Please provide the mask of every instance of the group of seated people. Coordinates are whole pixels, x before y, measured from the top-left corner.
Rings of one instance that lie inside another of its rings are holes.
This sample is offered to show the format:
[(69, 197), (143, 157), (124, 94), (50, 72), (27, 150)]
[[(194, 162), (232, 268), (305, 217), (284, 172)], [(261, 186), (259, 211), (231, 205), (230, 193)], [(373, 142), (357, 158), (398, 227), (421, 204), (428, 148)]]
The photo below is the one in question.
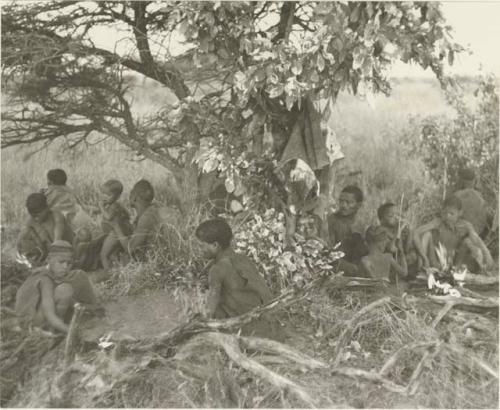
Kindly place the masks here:
[(386, 279), (393, 282), (397, 277), (413, 277), (418, 271), (443, 268), (438, 255), (438, 248), (445, 249), (448, 266), (466, 266), (471, 272), (486, 273), (493, 267), (493, 259), (483, 240), (491, 228), (492, 215), (481, 194), (474, 189), (475, 175), (471, 169), (463, 169), (460, 173), (461, 188), (443, 201), (440, 214), (430, 221), (418, 227), (412, 233), (398, 215), (398, 207), (392, 202), (383, 203), (377, 210), (379, 223), (368, 227), (364, 233), (355, 231), (356, 216), (363, 202), (363, 193), (357, 186), (347, 186), (341, 192), (338, 203), (338, 211), (329, 215), (323, 223), (319, 223), (319, 230), (332, 247), (340, 242), (340, 249), (346, 254), (340, 263), (340, 268), (348, 275)]
[[(154, 191), (150, 183), (143, 179), (136, 183), (130, 193), (130, 205), (136, 212), (135, 222), (131, 223), (128, 211), (119, 201), (124, 186), (117, 180), (106, 181), (101, 188), (101, 202), (98, 208), (83, 205), (66, 185), (66, 173), (62, 170), (50, 170), (47, 176), (49, 186), (41, 192), (29, 195), (26, 204), (30, 217), (19, 238), (18, 251), (32, 261), (35, 268), (32, 274), (18, 290), (16, 301), (16, 311), (22, 322), (40, 326), (47, 325), (53, 329), (66, 333), (73, 305), (77, 302), (91, 306), (97, 303), (88, 271), (101, 267), (109, 269), (111, 255), (118, 249), (130, 258), (141, 258), (161, 224), (161, 219), (157, 204), (153, 203)], [(473, 176), (464, 180), (467, 185), (444, 202), (440, 216), (410, 232), (401, 226), (397, 213), (397, 207), (392, 203), (384, 203), (378, 210), (379, 225), (368, 227), (364, 235), (353, 228), (358, 211), (363, 201), (362, 191), (353, 185), (343, 188), (338, 201), (338, 211), (330, 215), (318, 228), (325, 240), (334, 248), (344, 252), (339, 268), (349, 275), (378, 278), (390, 281), (399, 276), (408, 276), (409, 258), (420, 268), (440, 267), (435, 249), (438, 244), (444, 245), (452, 264), (465, 264), (486, 270), (494, 262), (481, 237), (487, 230), (487, 209), (481, 196), (473, 187)], [(272, 294), (256, 265), (249, 257), (233, 252), (231, 245), (233, 233), (228, 223), (223, 218), (214, 218), (201, 223), (194, 232), (203, 255), (212, 261), (208, 272), (209, 292), (206, 312), (209, 317), (226, 318), (240, 315), (271, 300)], [(77, 203), (91, 214), (101, 213), (101, 233), (94, 239), (85, 227), (74, 232), (75, 207)], [(280, 332), (274, 319), (264, 316), (243, 330), (245, 332), (280, 339)]]
[[(140, 258), (153, 238), (160, 223), (159, 206), (153, 202), (154, 190), (151, 184), (145, 179), (138, 181), (130, 192), (130, 205), (136, 214), (136, 221), (131, 223), (129, 211), (119, 202), (124, 187), (121, 182), (114, 179), (106, 181), (100, 188), (100, 197), (99, 206), (84, 205), (66, 184), (67, 176), (63, 169), (54, 169), (47, 172), (47, 188), (27, 196), (26, 207), (30, 217), (20, 233), (17, 245), (18, 252), (26, 257), (32, 266), (42, 266), (47, 258), (51, 244), (61, 240), (72, 244), (75, 254), (74, 267), (87, 271), (95, 270), (99, 268), (109, 269), (111, 265), (111, 257), (118, 250), (124, 250), (129, 257)], [(77, 228), (74, 223), (78, 205), (93, 217), (101, 215), (101, 233), (93, 239), (89, 227)]]

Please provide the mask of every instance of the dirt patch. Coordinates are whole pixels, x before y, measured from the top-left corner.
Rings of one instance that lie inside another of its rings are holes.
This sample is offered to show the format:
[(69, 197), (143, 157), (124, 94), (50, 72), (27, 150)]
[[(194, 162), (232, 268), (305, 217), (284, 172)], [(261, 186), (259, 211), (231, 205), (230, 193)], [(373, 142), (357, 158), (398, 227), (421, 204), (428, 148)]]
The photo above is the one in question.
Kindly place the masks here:
[(132, 337), (135, 338), (144, 338), (151, 337), (170, 330), (178, 324), (179, 320), (179, 313), (172, 293), (165, 290), (155, 290), (139, 295), (124, 296), (119, 299), (105, 304), (105, 315), (100, 318), (95, 318), (87, 322), (82, 330), (82, 338), (86, 340), (94, 340), (113, 331), (113, 338), (116, 339)]

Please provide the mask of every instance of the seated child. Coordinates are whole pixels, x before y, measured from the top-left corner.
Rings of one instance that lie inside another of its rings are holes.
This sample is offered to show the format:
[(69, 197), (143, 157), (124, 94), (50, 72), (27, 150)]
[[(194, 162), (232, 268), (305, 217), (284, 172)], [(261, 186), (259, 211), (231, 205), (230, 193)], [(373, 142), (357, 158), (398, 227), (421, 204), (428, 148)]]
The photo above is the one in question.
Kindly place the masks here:
[(461, 189), (455, 192), (454, 195), (462, 201), (462, 218), (471, 223), (479, 236), (483, 238), (486, 236), (492, 217), (491, 212), (486, 205), (486, 203), (480, 192), (474, 189), (475, 181), (476, 180), (474, 171), (470, 169), (461, 169), (459, 173)]
[(15, 310), (21, 324), (39, 326), (47, 325), (56, 330), (67, 333), (74, 303), (78, 302), (84, 304), (95, 306), (96, 300), (93, 289), (84, 271), (70, 269), (73, 258), (73, 252), (71, 244), (65, 241), (57, 240), (50, 247), (48, 258), (48, 268), (40, 269), (26, 280), (17, 291)]
[[(232, 230), (224, 219), (218, 218), (200, 223), (195, 233), (198, 240), (204, 257), (213, 261), (209, 271), (209, 292), (207, 304), (208, 317), (227, 318), (241, 315), (258, 306), (263, 305), (272, 300), (272, 294), (266, 283), (264, 278), (260, 275), (254, 262), (247, 256), (234, 252), (230, 245), (232, 237)], [(270, 337), (279, 338), (275, 321), (267, 316), (243, 327), (242, 331), (246, 334), (254, 333), (264, 337)]]
[(30, 217), (25, 226), (21, 231), (17, 244), (17, 249), (20, 254), (26, 256), (31, 263), (36, 266), (43, 264), (47, 256), (50, 245), (57, 240), (64, 240), (71, 243), (73, 240), (74, 234), (61, 213), (55, 210), (51, 210), (48, 206), (46, 197), (40, 193), (34, 193), (29, 195), (26, 201), (26, 207)]
[(357, 214), (363, 201), (363, 193), (357, 186), (346, 186), (342, 191), (339, 198), (339, 207), (338, 211), (328, 216), (327, 220), (328, 226), (328, 241), (332, 247), (341, 242), (340, 250), (345, 253), (345, 257), (341, 260), (341, 264), (340, 268), (345, 271), (347, 275), (357, 275), (357, 265), (363, 256), (367, 254), (367, 250), (362, 234), (354, 231), (353, 227), (355, 223)]
[[(462, 206), (460, 199), (455, 196), (451, 196), (444, 201), (441, 216), (435, 218), (431, 221), (417, 228), (414, 233), (413, 238), (416, 249), (422, 260), (423, 267), (426, 268), (432, 267), (437, 268), (441, 268), (436, 251), (439, 242), (446, 249), (448, 262), (456, 266), (461, 265), (469, 255), (474, 259), (481, 269), (487, 269), (493, 265), (493, 260), (489, 251), (484, 243), (476, 232), (472, 224), (466, 221), (461, 218)], [(476, 268), (469, 263), (468, 267), (473, 270)]]
[(72, 225), (73, 220), (77, 213), (77, 205), (78, 201), (72, 189), (66, 185), (67, 180), (67, 176), (64, 170), (60, 169), (50, 169), (47, 174), (47, 188), (41, 190), (46, 197), (49, 208), (59, 211), (64, 215), (68, 223)]
[(389, 241), (389, 238), (385, 229), (380, 226), (370, 226), (366, 232), (366, 240), (369, 250), (369, 254), (361, 258), (361, 265), (367, 277), (368, 277), (390, 281), (391, 271), (400, 276), (407, 276), (407, 266), (404, 251), (400, 256), (401, 265), (398, 263), (390, 253), (386, 253), (387, 245)]
[(130, 235), (132, 232), (132, 227), (130, 221), (130, 217), (128, 212), (119, 201), (120, 196), (123, 191), (123, 186), (120, 181), (111, 179), (107, 181), (102, 185), (101, 190), (102, 202), (101, 206), (102, 214), (102, 222), (101, 226), (105, 236), (100, 255), (102, 264), (104, 269), (109, 269), (111, 266), (110, 258), (120, 245), (118, 238), (113, 229), (113, 223), (117, 223), (125, 235)]
[(161, 230), (162, 224), (162, 219), (160, 207), (153, 202), (154, 198), (154, 189), (150, 182), (142, 178), (135, 184), (130, 193), (130, 205), (136, 212), (136, 218), (133, 224), (133, 233), (125, 232), (116, 220), (109, 221), (124, 250), (128, 252), (129, 256), (139, 260), (144, 260), (155, 239)]
[[(377, 213), (380, 225), (386, 232), (388, 236), (388, 241), (386, 251), (392, 255), (398, 263), (401, 262), (400, 257), (403, 253), (409, 268), (412, 265), (416, 265), (417, 259), (415, 251), (412, 247), (411, 235), (408, 226), (401, 227), (397, 213), (397, 208), (395, 204), (391, 202), (386, 202), (378, 208)], [(410, 275), (410, 269), (408, 269), (408, 275)]]

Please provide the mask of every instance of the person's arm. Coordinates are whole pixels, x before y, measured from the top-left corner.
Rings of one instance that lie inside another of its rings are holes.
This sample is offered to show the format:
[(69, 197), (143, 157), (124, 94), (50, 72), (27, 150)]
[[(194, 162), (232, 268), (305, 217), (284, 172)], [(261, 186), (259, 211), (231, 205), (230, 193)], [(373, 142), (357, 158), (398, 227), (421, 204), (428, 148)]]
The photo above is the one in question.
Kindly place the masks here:
[(209, 272), (209, 292), (207, 300), (207, 316), (212, 319), (215, 315), (217, 307), (220, 302), (220, 298), (222, 286), (223, 281), (221, 272), (220, 272), (215, 265)]
[(401, 258), (401, 265), (399, 265), (395, 259), (390, 255), (386, 255), (390, 258), (390, 268), (400, 276), (407, 276), (408, 272), (407, 264), (405, 256), (403, 252), (400, 256)]
[(429, 260), (423, 248), (422, 240), (422, 236), (427, 232), (437, 228), (440, 225), (441, 221), (439, 218), (434, 218), (433, 220), (415, 229), (413, 233), (413, 240), (417, 253), (421, 257), (423, 261), (424, 267), (429, 267)]
[(125, 235), (120, 225), (117, 221), (110, 221), (110, 225), (111, 225), (115, 233), (117, 238), (125, 251), (130, 254), (131, 252), (130, 253), (129, 243), (131, 242), (130, 238)]
[(41, 306), (42, 312), (44, 316), (47, 321), (52, 327), (65, 333), (67, 333), (69, 328), (63, 321), (62, 319), (57, 316), (55, 308), (54, 293), (54, 287), (52, 282), (49, 278), (43, 277), (40, 282), (41, 300)]
[(487, 268), (493, 266), (494, 262), (490, 252), (487, 247), (483, 241), (476, 232), (474, 228), (471, 224), (467, 224), (468, 236), (473, 245), (477, 246), (481, 251), (485, 260), (485, 267)]

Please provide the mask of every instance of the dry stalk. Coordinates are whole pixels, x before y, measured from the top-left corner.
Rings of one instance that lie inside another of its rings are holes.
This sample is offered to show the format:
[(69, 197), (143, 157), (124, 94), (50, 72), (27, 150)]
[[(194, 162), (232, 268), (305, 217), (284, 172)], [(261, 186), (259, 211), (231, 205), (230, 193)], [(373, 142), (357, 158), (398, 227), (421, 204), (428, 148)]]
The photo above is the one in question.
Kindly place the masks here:
[(407, 388), (391, 381), (381, 376), (379, 372), (367, 371), (362, 369), (347, 367), (338, 367), (333, 370), (331, 374), (338, 374), (346, 376), (353, 378), (360, 378), (374, 383), (379, 384), (389, 391), (401, 394), (406, 395), (407, 391)]
[(73, 360), (75, 352), (75, 347), (77, 336), (78, 327), (82, 316), (84, 312), (85, 308), (79, 303), (74, 304), (74, 310), (65, 343), (64, 354), (64, 367), (68, 367)]
[[(436, 343), (432, 345), (434, 346), (429, 346), (415, 369), (407, 385), (407, 393), (410, 397), (415, 394), (419, 386), (419, 381), (420, 377), (423, 372), (425, 364), (432, 361), (441, 351), (442, 347), (442, 343)], [(435, 347), (434, 351), (431, 350)]]
[(279, 355), (281, 357), (291, 360), (307, 368), (313, 369), (326, 368), (327, 364), (319, 360), (304, 355), (284, 344), (272, 340), (254, 337), (239, 337), (240, 343), (246, 348)]
[(387, 376), (391, 369), (393, 368), (397, 361), (405, 351), (410, 350), (414, 351), (414, 350), (422, 348), (426, 348), (437, 345), (437, 342), (415, 342), (405, 345), (399, 349), (388, 359), (379, 372), (380, 376)]
[(287, 378), (276, 373), (242, 353), (238, 344), (238, 339), (234, 336), (221, 333), (209, 332), (199, 336), (217, 346), (222, 347), (231, 360), (244, 369), (258, 376), (267, 381), (281, 390), (292, 394), (308, 406), (315, 407), (314, 401), (304, 389)]
[(441, 296), (430, 295), (426, 297), (436, 303), (444, 304), (453, 303), (457, 307), (473, 307), (489, 309), (498, 308), (498, 298), (489, 297), (487, 298), (479, 299), (467, 297), (455, 297), (447, 295)]
[(438, 314), (434, 320), (431, 325), (431, 328), (435, 329), (437, 325), (451, 309), (455, 306), (455, 302), (453, 301), (448, 301), (443, 307), (438, 313)]

